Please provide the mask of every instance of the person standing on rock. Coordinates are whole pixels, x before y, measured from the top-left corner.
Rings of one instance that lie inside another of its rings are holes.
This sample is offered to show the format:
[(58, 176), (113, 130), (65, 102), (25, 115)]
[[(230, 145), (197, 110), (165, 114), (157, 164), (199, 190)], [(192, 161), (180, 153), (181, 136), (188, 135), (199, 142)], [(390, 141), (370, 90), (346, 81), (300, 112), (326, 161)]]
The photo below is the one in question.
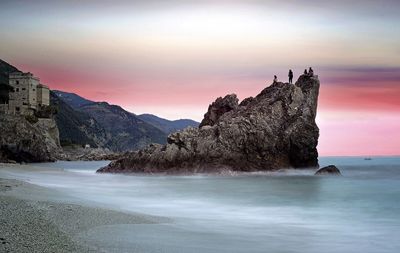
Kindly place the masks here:
[(274, 83), (278, 82), (277, 77), (275, 74), (274, 77), (273, 81)]
[(306, 68), (304, 71), (304, 75), (308, 75), (307, 70)]
[(312, 77), (314, 73), (312, 68), (310, 66), (309, 70), (308, 74), (310, 74), (308, 75)]
[(289, 84), (292, 84), (293, 78), (293, 73), (291, 69), (290, 68), (288, 76), (289, 78)]

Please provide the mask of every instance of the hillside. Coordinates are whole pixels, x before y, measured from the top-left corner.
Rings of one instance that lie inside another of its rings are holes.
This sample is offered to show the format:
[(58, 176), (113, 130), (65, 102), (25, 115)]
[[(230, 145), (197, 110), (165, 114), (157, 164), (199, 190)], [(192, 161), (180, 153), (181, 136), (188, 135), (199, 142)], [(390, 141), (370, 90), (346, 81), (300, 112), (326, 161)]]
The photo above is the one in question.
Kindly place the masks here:
[[(155, 127), (165, 133), (166, 136), (171, 133), (177, 131), (182, 130), (189, 126), (197, 127), (199, 123), (195, 121), (188, 119), (170, 120), (164, 119), (155, 115), (149, 114), (144, 114), (138, 115), (131, 113), (133, 118), (137, 118)], [(89, 105), (96, 103), (97, 105), (101, 105), (102, 103), (92, 101), (76, 94), (57, 90), (52, 91), (60, 98), (70, 106), (76, 110), (85, 111), (84, 108)], [(118, 107), (122, 110), (124, 109)]]
[(58, 90), (53, 90), (54, 94), (56, 95), (66, 103), (73, 108), (76, 109), (80, 108), (82, 106), (89, 104), (94, 103), (94, 101), (89, 100), (78, 95), (74, 93), (71, 93)]
[(105, 102), (99, 102), (95, 103), (89, 104), (80, 107), (79, 110), (86, 113), (92, 117), (104, 127), (104, 129), (110, 133), (112, 137), (107, 144), (107, 146), (114, 150), (123, 151), (142, 148), (151, 143), (156, 143), (165, 144), (167, 135), (164, 132), (140, 119), (133, 114), (124, 110), (119, 106), (109, 104)]
[(50, 97), (51, 104), (57, 108), (57, 115), (56, 113), (55, 118), (60, 134), (60, 141), (62, 145), (78, 144), (82, 145), (89, 144), (93, 147), (104, 147), (108, 141), (109, 137), (110, 137), (105, 130), (94, 118), (83, 112), (78, 111), (74, 109), (68, 104), (61, 99), (51, 90)]
[(190, 126), (193, 127), (198, 127), (199, 123), (195, 121), (188, 119), (170, 120), (164, 119), (154, 115), (150, 114), (142, 114), (137, 116), (137, 117), (150, 124), (156, 127), (164, 132), (168, 134), (181, 130), (185, 129), (185, 128)]

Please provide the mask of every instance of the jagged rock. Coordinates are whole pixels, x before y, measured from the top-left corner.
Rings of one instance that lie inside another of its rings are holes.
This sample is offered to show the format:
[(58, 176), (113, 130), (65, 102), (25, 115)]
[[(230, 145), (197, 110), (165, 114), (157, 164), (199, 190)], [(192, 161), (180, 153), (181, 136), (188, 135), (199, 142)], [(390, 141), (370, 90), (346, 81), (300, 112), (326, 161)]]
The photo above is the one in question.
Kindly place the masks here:
[(54, 120), (52, 119), (39, 119), (38, 122), (33, 124), (27, 121), (24, 116), (6, 115), (0, 115), (0, 157), (3, 157), (3, 161), (7, 162), (11, 161), (24, 162), (37, 162), (54, 161), (61, 156), (61, 149), (58, 136), (58, 129)]
[(316, 171), (315, 175), (341, 175), (341, 173), (339, 169), (334, 165), (331, 165), (324, 167)]
[(206, 126), (206, 125), (213, 126), (223, 114), (232, 110), (236, 109), (238, 106), (238, 101), (239, 101), (236, 95), (237, 94), (229, 94), (231, 95), (226, 95), (224, 98), (220, 97), (216, 99), (217, 100), (210, 105), (209, 105), (207, 113), (204, 116), (204, 118), (200, 124), (199, 127)]
[(246, 106), (252, 102), (253, 100), (254, 102), (254, 97), (249, 97), (247, 98), (246, 98), (243, 100), (242, 101), (239, 105), (240, 106)]
[(218, 98), (209, 108), (199, 128), (189, 128), (169, 135), (166, 145), (151, 145), (144, 149), (126, 154), (123, 158), (110, 163), (109, 165), (98, 170), (98, 172), (109, 172), (118, 173), (122, 172), (169, 173), (221, 172), (226, 170), (247, 171), (274, 170), (284, 168), (318, 167), (318, 153), (316, 147), (318, 142), (319, 130), (315, 122), (320, 82), (316, 76), (312, 77), (304, 75), (298, 79), (295, 85), (277, 82), (266, 88), (256, 97), (247, 99), (239, 106), (235, 95), (229, 95), (224, 98)]

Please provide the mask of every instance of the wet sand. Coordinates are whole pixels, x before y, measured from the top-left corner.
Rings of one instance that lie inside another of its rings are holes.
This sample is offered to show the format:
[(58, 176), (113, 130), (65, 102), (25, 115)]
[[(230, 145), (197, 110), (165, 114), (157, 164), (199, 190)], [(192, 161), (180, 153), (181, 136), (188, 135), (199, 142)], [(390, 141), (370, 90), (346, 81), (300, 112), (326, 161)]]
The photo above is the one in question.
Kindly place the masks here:
[[(62, 195), (56, 191), (17, 180), (0, 178), (0, 252), (105, 252), (102, 248), (85, 241), (81, 235), (90, 230), (97, 227), (104, 226), (122, 224), (155, 224), (169, 222), (167, 218), (158, 217), (141, 214), (123, 212), (94, 206), (90, 203), (84, 205), (70, 197)], [(9, 171), (11, 165), (0, 165), (0, 172), (3, 170)], [(36, 170), (28, 165), (23, 165), (26, 169)], [(11, 168), (20, 169), (21, 165), (16, 165)]]

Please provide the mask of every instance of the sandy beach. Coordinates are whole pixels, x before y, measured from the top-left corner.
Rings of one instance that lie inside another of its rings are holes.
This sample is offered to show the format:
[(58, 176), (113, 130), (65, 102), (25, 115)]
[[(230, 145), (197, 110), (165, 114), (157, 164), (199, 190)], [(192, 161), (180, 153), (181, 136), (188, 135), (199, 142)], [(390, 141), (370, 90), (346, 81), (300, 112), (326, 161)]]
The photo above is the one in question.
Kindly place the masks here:
[[(101, 226), (120, 224), (156, 224), (167, 220), (157, 217), (116, 211), (103, 208), (83, 205), (74, 203), (79, 201), (71, 199), (52, 189), (38, 186), (17, 180), (0, 178), (0, 252), (106, 252), (99, 247), (81, 239), (83, 234), (90, 229)], [(37, 170), (33, 167), (28, 165), (0, 165), (0, 170), (8, 170), (13, 167), (17, 170), (21, 169), (32, 170)], [(69, 201), (64, 202), (60, 201), (66, 199)]]

